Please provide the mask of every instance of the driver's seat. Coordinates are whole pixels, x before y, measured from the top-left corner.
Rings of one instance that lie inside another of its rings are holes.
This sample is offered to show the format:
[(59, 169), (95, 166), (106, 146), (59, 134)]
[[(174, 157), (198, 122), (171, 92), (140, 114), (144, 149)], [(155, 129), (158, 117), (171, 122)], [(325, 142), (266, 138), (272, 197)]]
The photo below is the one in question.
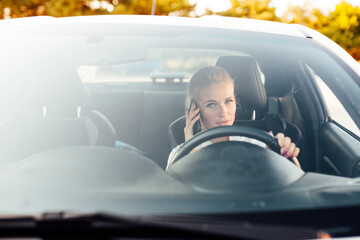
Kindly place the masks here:
[[(240, 103), (240, 106), (237, 111), (234, 125), (237, 125), (253, 127), (267, 131), (272, 131), (275, 135), (280, 132), (283, 132), (287, 137), (288, 135), (297, 146), (301, 144), (302, 135), (298, 127), (285, 119), (279, 114), (266, 112), (267, 101), (267, 97), (262, 74), (258, 65), (254, 58), (247, 56), (221, 56), (215, 65), (225, 68), (233, 79), (235, 84), (235, 94), (237, 99)], [(184, 132), (183, 130), (185, 126), (185, 116), (182, 116), (170, 124), (169, 129), (169, 138), (172, 149), (185, 141)]]

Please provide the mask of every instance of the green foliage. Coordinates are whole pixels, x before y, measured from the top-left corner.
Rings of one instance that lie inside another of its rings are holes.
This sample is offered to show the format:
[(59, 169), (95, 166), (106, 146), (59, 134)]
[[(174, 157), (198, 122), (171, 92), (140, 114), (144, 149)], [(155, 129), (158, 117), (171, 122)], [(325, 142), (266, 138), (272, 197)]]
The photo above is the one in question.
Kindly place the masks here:
[[(152, 0), (75, 0), (0, 0), (0, 18), (10, 18), (34, 16), (45, 15), (57, 17), (86, 15), (117, 14), (143, 14), (150, 15), (152, 8)], [(189, 12), (194, 11), (195, 5), (190, 5), (188, 0), (157, 0), (156, 15), (167, 15), (171, 14), (181, 16), (187, 16)]]
[(329, 14), (328, 19), (320, 24), (318, 30), (336, 42), (352, 54), (355, 59), (360, 60), (360, 7), (355, 7), (343, 1), (337, 5), (335, 10)]
[[(225, 11), (216, 14), (225, 16), (240, 17), (302, 24), (321, 32), (336, 42), (349, 52), (355, 59), (360, 60), (360, 8), (347, 3), (344, 0), (337, 5), (335, 10), (325, 15), (318, 9), (307, 10), (306, 7), (290, 6), (281, 18), (275, 16), (275, 8), (271, 6), (271, 0), (231, 0), (231, 8)], [(34, 16), (45, 15), (59, 17), (67, 16), (113, 14), (143, 14), (147, 15), (151, 14), (152, 4), (152, 0), (0, 0), (0, 18), (10, 18)], [(156, 15), (167, 15), (186, 16), (193, 15), (195, 6), (190, 4), (188, 0), (156, 0)], [(205, 14), (214, 14), (211, 10), (207, 10)]]
[(58, 17), (65, 16), (72, 16), (88, 14), (92, 11), (88, 5), (87, 6), (87, 1), (83, 0), (19, 0), (2, 0), (0, 3), (0, 18), (12, 18), (45, 15)]
[[(188, 16), (189, 12), (194, 11), (195, 5), (190, 5), (188, 0), (157, 0), (156, 3), (155, 15), (169, 15), (171, 14), (179, 16)], [(134, 14), (147, 15), (151, 14), (152, 6), (152, 1), (146, 0), (130, 0), (126, 1), (123, 1), (116, 5), (112, 14)]]
[(240, 17), (265, 20), (270, 20), (274, 21), (278, 19), (275, 13), (275, 8), (271, 7), (269, 7), (269, 2), (270, 4), (271, 0), (231, 0), (231, 8), (223, 12), (218, 13), (219, 15), (235, 17)]
[(326, 15), (325, 15), (318, 9), (309, 10), (299, 7), (289, 7), (282, 18), (282, 21), (290, 23), (297, 23), (305, 25), (322, 33), (337, 43), (350, 53), (356, 60), (360, 60), (360, 7), (355, 7), (345, 1), (342, 1), (337, 4), (335, 10)]
[(302, 7), (298, 6), (294, 6), (290, 5), (285, 12), (281, 17), (281, 21), (283, 22), (290, 23), (296, 23), (305, 25), (307, 24), (306, 11)]

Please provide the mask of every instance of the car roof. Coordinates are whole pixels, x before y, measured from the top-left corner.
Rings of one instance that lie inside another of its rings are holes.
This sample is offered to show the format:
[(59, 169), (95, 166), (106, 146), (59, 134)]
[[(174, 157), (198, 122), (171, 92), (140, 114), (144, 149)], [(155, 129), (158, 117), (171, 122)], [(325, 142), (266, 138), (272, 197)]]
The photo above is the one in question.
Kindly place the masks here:
[(288, 36), (293, 36), (302, 38), (307, 37), (305, 33), (296, 26), (298, 25), (270, 21), (251, 19), (230, 17), (226, 17), (214, 15), (203, 16), (198, 18), (167, 16), (137, 15), (94, 15), (90, 16), (63, 17), (59, 18), (45, 16), (31, 17), (12, 19), (0, 20), (0, 26), (9, 25), (36, 25), (59, 24), (93, 24), (97, 23), (104, 24), (132, 24), (157, 25), (187, 27), (212, 28), (247, 31), (252, 32), (278, 34)]
[[(90, 16), (56, 17), (46, 16), (42, 16), (8, 19), (0, 20), (0, 28), (11, 29), (16, 26), (26, 30), (28, 26), (50, 26), (51, 29), (53, 25), (66, 26), (78, 26), (83, 24), (91, 26), (91, 29), (96, 29), (96, 26), (109, 25), (111, 30), (111, 24), (124, 24), (128, 26), (132, 25), (174, 27), (174, 31), (177, 31), (176, 26), (180, 29), (189, 28), (196, 31), (197, 28), (202, 31), (208, 29), (212, 31), (220, 30), (241, 31), (245, 33), (253, 33), (263, 35), (274, 35), (299, 39), (311, 39), (312, 42), (323, 47), (339, 56), (356, 71), (357, 75), (360, 76), (360, 68), (358, 62), (353, 59), (346, 51), (322, 34), (306, 26), (298, 24), (291, 24), (272, 21), (261, 20), (213, 15), (209, 15), (196, 18), (192, 17), (162, 16), (146, 15), (92, 15)], [(21, 34), (18, 28), (12, 32)], [(6, 31), (0, 31), (6, 34)]]

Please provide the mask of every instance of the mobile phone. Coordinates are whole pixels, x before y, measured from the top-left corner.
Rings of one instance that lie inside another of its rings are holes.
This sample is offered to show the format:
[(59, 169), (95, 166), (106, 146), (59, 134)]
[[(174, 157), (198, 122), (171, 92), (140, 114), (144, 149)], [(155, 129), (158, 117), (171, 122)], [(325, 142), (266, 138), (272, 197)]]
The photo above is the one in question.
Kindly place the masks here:
[(188, 115), (190, 112), (191, 108), (193, 104), (195, 105), (195, 109), (199, 107), (198, 106), (197, 102), (193, 99), (192, 99), (189, 105), (188, 110)]
[[(201, 131), (201, 127), (200, 122), (198, 119), (194, 124), (193, 129), (193, 133), (194, 135)], [(195, 105), (195, 109), (199, 107), (197, 103), (194, 99), (192, 99), (188, 108), (188, 115), (190, 112), (190, 110), (193, 104)], [(197, 113), (200, 114), (200, 113), (201, 112)]]

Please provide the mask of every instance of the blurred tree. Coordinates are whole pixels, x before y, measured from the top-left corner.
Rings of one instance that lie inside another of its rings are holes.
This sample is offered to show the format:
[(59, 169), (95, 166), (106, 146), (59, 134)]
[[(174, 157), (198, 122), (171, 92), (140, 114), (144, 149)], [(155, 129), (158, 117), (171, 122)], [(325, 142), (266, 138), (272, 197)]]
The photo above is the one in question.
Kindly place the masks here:
[[(194, 11), (195, 5), (190, 5), (188, 0), (156, 0), (156, 4), (155, 15), (171, 15), (184, 16), (188, 16), (190, 12)], [(140, 14), (147, 15), (151, 14), (152, 5), (152, 1), (148, 0), (127, 0), (123, 1), (120, 1), (118, 5), (117, 3), (113, 12), (115, 14)]]
[[(228, 16), (235, 17), (240, 17), (265, 20), (270, 20), (274, 21), (279, 20), (275, 13), (275, 9), (274, 7), (270, 7), (270, 4), (272, 0), (231, 0), (231, 4), (232, 6), (228, 10), (218, 13), (218, 15)], [(207, 14), (211, 13), (211, 11), (207, 10), (206, 14)]]
[(307, 21), (306, 14), (307, 13), (306, 9), (303, 8), (305, 7), (301, 7), (297, 5), (296, 6), (290, 5), (288, 5), (287, 9), (281, 17), (281, 21), (283, 22), (290, 23), (296, 23), (300, 24), (307, 25)]
[[(0, 0), (0, 18), (10, 18), (34, 16), (45, 15), (57, 17), (85, 15), (102, 14), (144, 14), (148, 15), (151, 14), (152, 4), (152, 0)], [(156, 15), (170, 15), (187, 16), (189, 13), (194, 11), (195, 5), (190, 5), (188, 0), (157, 0), (156, 11)]]
[(45, 15), (57, 17), (66, 16), (71, 16), (93, 14), (91, 13), (96, 12), (96, 9), (91, 9), (88, 1), (84, 0), (20, 0), (0, 0), (0, 18), (11, 18), (24, 17)]
[(322, 33), (337, 43), (350, 53), (356, 60), (360, 61), (360, 7), (355, 7), (345, 1), (342, 1), (337, 4), (335, 10), (325, 15), (318, 9), (307, 10), (306, 6), (303, 7), (297, 6), (289, 6), (287, 10), (281, 18), (281, 21), (291, 23), (297, 23), (305, 25)]
[(349, 52), (355, 59), (360, 60), (360, 7), (356, 7), (342, 0), (336, 7), (334, 11), (330, 13), (327, 19), (323, 19), (318, 22), (316, 26), (318, 30), (336, 42)]

